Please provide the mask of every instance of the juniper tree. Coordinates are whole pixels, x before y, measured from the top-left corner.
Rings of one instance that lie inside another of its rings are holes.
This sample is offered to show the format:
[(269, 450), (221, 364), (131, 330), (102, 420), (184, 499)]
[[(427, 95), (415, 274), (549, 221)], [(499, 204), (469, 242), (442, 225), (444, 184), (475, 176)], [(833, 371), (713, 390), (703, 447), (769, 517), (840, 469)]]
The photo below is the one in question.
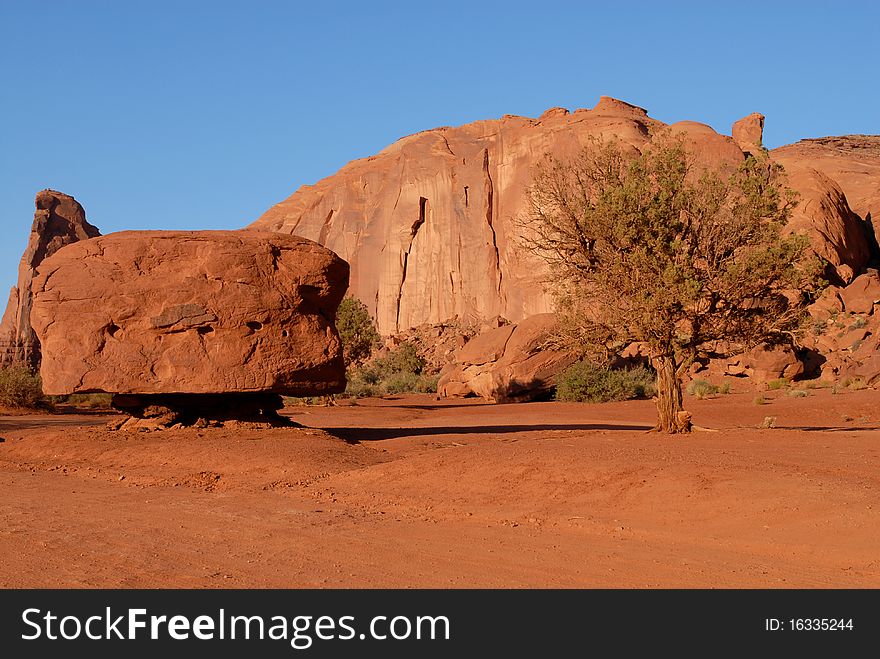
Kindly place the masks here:
[(728, 353), (764, 341), (778, 341), (798, 324), (802, 307), (790, 298), (815, 278), (815, 268), (806, 266), (807, 238), (782, 231), (794, 202), (793, 194), (781, 185), (782, 168), (766, 159), (747, 158), (736, 170), (697, 169), (681, 140), (666, 137), (641, 152), (616, 142), (592, 142), (576, 157), (566, 162), (547, 157), (539, 164), (527, 193), (528, 210), (519, 220), (522, 245), (548, 262), (557, 298), (563, 344), (588, 354), (608, 356), (633, 341), (646, 344), (657, 379), (658, 430), (671, 434), (691, 430), (690, 416), (682, 407), (682, 376), (700, 352)]
[(353, 297), (346, 297), (340, 304), (337, 311), (335, 323), (342, 343), (346, 367), (362, 362), (371, 356), (374, 348), (380, 343), (381, 338), (375, 326), (373, 319), (364, 303)]

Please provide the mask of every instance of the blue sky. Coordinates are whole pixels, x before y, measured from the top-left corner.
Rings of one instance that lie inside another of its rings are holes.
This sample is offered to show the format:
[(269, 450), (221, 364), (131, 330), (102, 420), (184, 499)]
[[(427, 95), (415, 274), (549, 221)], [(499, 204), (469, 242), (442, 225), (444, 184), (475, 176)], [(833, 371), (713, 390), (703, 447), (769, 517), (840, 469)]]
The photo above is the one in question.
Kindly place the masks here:
[(852, 133), (880, 133), (879, 11), (873, 2), (625, 2), (341, 2), (33, 1), (0, 0), (0, 224), (0, 288), (11, 286), (32, 220), (34, 193), (47, 186), (72, 194), (84, 205), (89, 219), (105, 233), (126, 229), (241, 228), (300, 186), (331, 174), (351, 159), (371, 155), (403, 135), (440, 125), (454, 125), (508, 113), (536, 116), (550, 106), (591, 107), (603, 94), (644, 106), (662, 121), (699, 120), (725, 133), (735, 119), (756, 110), (766, 114), (765, 143), (772, 147), (807, 137)]

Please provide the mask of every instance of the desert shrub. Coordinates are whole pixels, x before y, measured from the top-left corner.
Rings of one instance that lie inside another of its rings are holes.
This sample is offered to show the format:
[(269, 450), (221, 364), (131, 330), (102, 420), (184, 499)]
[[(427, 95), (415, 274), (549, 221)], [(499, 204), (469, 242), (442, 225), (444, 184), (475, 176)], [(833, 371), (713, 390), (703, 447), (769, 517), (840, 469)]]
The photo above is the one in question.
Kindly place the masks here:
[(868, 388), (868, 385), (860, 378), (856, 378), (852, 379), (846, 379), (841, 382), (842, 386), (850, 390), (855, 391), (863, 390)]
[(686, 389), (687, 394), (691, 395), (699, 399), (707, 398), (720, 392), (720, 387), (717, 386), (706, 380), (700, 379), (696, 379), (689, 383)]
[(767, 404), (768, 401), (766, 399), (763, 395), (759, 395), (753, 399), (753, 403), (757, 405), (763, 405)]
[(724, 380), (721, 384), (718, 389), (718, 393), (726, 395), (731, 393), (731, 382), (728, 380)]
[(347, 297), (341, 302), (336, 315), (336, 327), (340, 335), (344, 352), (345, 365), (356, 364), (368, 359), (375, 348), (379, 345), (380, 337), (373, 320), (366, 306), (358, 299), (351, 297)]
[(768, 390), (779, 390), (785, 388), (789, 384), (787, 378), (778, 378), (780, 379), (771, 380), (766, 383)]
[(0, 404), (11, 407), (35, 408), (44, 400), (39, 375), (32, 373), (27, 367), (11, 366), (0, 369)]
[(369, 382), (352, 374), (348, 379), (346, 390), (343, 395), (350, 398), (367, 397), (372, 397), (382, 395), (381, 389), (376, 382)]
[(824, 380), (812, 380), (803, 382), (804, 388), (809, 389), (831, 388), (834, 385)]
[(758, 427), (762, 429), (771, 429), (776, 427), (776, 417), (772, 416), (766, 416), (763, 421)]
[(415, 391), (418, 385), (419, 375), (411, 372), (401, 372), (389, 375), (383, 383), (385, 391), (389, 394), (398, 394)]
[(798, 398), (807, 397), (810, 395), (808, 391), (803, 389), (793, 389), (788, 391), (789, 396)]
[(436, 393), (438, 378), (423, 372), (426, 365), (425, 360), (419, 356), (414, 345), (405, 341), (396, 348), (385, 355), (352, 370), (349, 374), (349, 381), (345, 395), (351, 397), (379, 396), (388, 394), (417, 393)]
[(614, 369), (598, 366), (588, 361), (580, 361), (573, 364), (557, 377), (556, 394), (557, 400), (575, 402), (604, 402), (624, 400), (652, 396), (655, 392), (655, 374), (649, 369), (642, 367), (630, 369)]
[(408, 342), (403, 342), (393, 350), (391, 350), (388, 354), (373, 361), (369, 368), (375, 372), (381, 379), (402, 373), (407, 374), (420, 374), (427, 363), (418, 354), (415, 346)]
[(860, 329), (866, 327), (868, 321), (862, 316), (856, 318), (852, 324), (847, 328), (850, 330)]

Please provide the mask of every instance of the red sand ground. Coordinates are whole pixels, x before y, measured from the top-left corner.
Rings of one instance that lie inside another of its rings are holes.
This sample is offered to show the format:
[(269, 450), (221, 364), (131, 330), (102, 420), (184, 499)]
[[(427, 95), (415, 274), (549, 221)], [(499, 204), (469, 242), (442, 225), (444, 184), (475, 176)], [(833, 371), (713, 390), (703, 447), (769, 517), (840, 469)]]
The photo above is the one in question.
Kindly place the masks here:
[[(0, 416), (0, 587), (880, 587), (880, 393), (870, 390), (833, 395), (825, 389), (801, 399), (774, 392), (768, 405), (754, 405), (754, 394), (741, 393), (688, 403), (697, 423), (721, 430), (679, 438), (644, 433), (654, 420), (650, 401), (594, 405), (551, 403), (487, 406), (476, 401), (438, 402), (429, 396), (363, 401), (357, 406), (290, 409), (293, 419), (312, 429), (167, 431), (141, 434), (104, 431), (105, 416)], [(776, 417), (776, 429), (756, 429), (766, 416)]]

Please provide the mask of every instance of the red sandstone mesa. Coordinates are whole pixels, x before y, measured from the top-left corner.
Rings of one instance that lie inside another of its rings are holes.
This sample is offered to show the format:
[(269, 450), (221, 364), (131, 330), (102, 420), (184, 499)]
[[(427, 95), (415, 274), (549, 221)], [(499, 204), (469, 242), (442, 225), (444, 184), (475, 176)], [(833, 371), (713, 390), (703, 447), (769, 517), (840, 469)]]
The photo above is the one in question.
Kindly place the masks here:
[(43, 262), (33, 283), (34, 301), (31, 321), (43, 346), (42, 377), (46, 394), (102, 391), (123, 394), (214, 394), (230, 392), (271, 392), (290, 395), (313, 395), (339, 392), (346, 386), (340, 340), (332, 321), (348, 284), (348, 264), (324, 247), (302, 238), (271, 233), (228, 231), (134, 231), (117, 233), (68, 246)]

